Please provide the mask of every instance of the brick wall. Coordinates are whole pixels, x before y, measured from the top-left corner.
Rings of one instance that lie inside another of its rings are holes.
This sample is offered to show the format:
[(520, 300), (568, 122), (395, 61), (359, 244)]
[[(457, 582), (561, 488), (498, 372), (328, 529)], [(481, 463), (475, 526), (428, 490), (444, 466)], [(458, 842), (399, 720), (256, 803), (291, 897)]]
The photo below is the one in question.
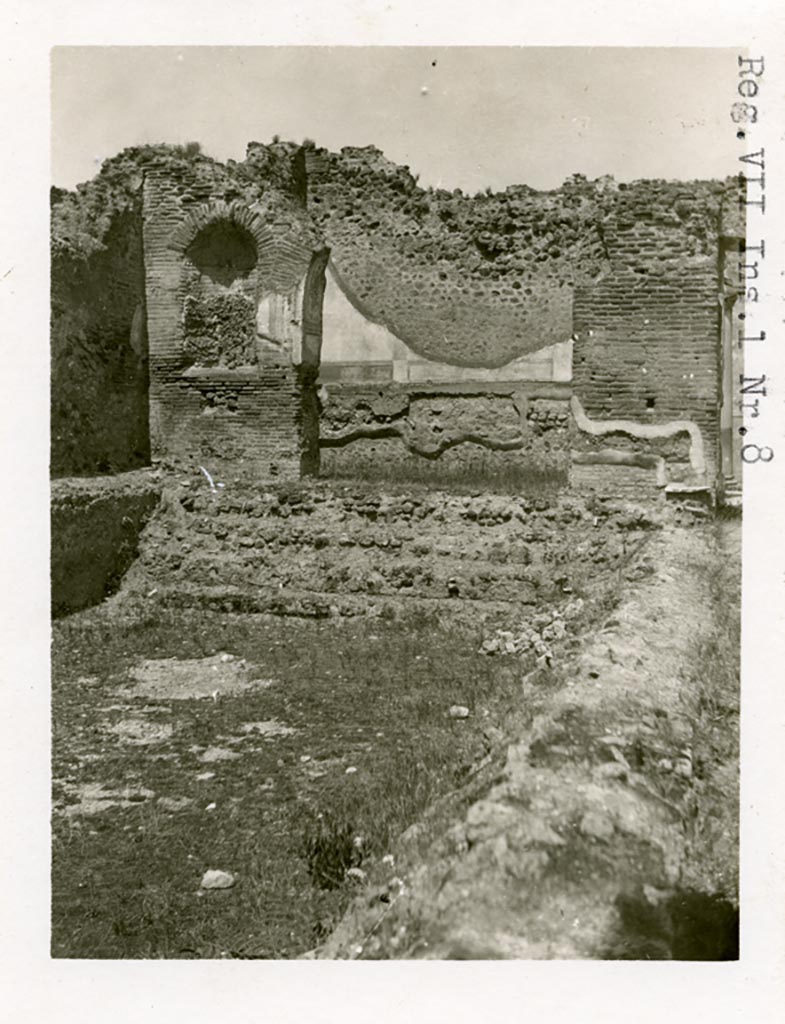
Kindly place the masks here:
[[(720, 385), (719, 251), (729, 223), (738, 236), (738, 199), (734, 182), (638, 182), (628, 185), (576, 176), (552, 192), (540, 193), (521, 185), (475, 197), (420, 187), (413, 176), (371, 147), (332, 154), (309, 145), (251, 143), (245, 162), (225, 164), (162, 147), (145, 150), (140, 175), (122, 154), (113, 173), (101, 172), (96, 210), (107, 202), (112, 225), (99, 261), (53, 275), (53, 330), (54, 344), (53, 465), (69, 472), (122, 467), (147, 455), (139, 329), (149, 338), (150, 442), (155, 459), (205, 468), (219, 475), (289, 476), (319, 468), (318, 409), (315, 390), (322, 331), (321, 305), (327, 254), (346, 296), (372, 323), (384, 325), (418, 356), (443, 368), (438, 382), (419, 381), (405, 438), (370, 436), (338, 443), (325, 424), (322, 439), (336, 461), (366, 452), (385, 461), (396, 444), (411, 455), (423, 431), (476, 420), (482, 429), (425, 459), (454, 461), (498, 448), (497, 402), (492, 382), (505, 384), (503, 367), (574, 335), (574, 391), (591, 420), (629, 420), (655, 428), (678, 419), (697, 423), (702, 433), (711, 482), (717, 462)], [(562, 437), (583, 454), (613, 448), (685, 465), (687, 439), (576, 434), (574, 422)], [(89, 358), (62, 358), (88, 318), (97, 317), (111, 344), (88, 343)], [(443, 397), (458, 379), (470, 387), (463, 397)], [(215, 254), (225, 242), (231, 255), (218, 267)], [(89, 399), (68, 384), (82, 376)], [(90, 438), (119, 454), (97, 453)], [(380, 390), (395, 392), (388, 374)]]
[(222, 480), (248, 475), (264, 478), (281, 476), (296, 477), (300, 475), (303, 387), (294, 366), (284, 364), (261, 366), (251, 371), (226, 371), (194, 368), (184, 373), (176, 370), (155, 380), (154, 391), (157, 413), (157, 428), (162, 439), (161, 450), (167, 464), (192, 468), (203, 466), (215, 477)]
[[(232, 166), (215, 165), (215, 173), (200, 180), (162, 168), (147, 173), (144, 188), (144, 244), (151, 373), (151, 425), (155, 458), (177, 465), (202, 465), (217, 478), (248, 474), (258, 477), (295, 476), (318, 465), (318, 422), (313, 418), (315, 383), (313, 368), (302, 367), (303, 353), (319, 347), (320, 319), (312, 314), (311, 292), (323, 287), (324, 262), (319, 236), (314, 232), (302, 207), (301, 184), (280, 171), (289, 165), (286, 151), (271, 166), (267, 149), (253, 144), (242, 175)], [(225, 265), (215, 266), (215, 253), (227, 244)], [(216, 237), (203, 243), (210, 230)]]
[(598, 419), (623, 419), (653, 424), (692, 419), (703, 433), (710, 480), (717, 464), (720, 391), (719, 251), (723, 201), (734, 202), (719, 183), (688, 183), (640, 182), (620, 188), (614, 210), (607, 215), (603, 228), (609, 267), (598, 281), (576, 287), (574, 310), (574, 389), (589, 416)]

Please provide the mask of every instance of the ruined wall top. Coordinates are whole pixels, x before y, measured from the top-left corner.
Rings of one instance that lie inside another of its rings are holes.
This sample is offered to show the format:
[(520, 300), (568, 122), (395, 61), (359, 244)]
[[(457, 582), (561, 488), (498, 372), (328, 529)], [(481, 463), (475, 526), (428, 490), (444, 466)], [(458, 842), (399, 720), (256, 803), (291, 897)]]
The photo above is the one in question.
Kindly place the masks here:
[(51, 249), (55, 258), (61, 255), (84, 259), (105, 248), (112, 221), (118, 214), (140, 209), (142, 188), (146, 175), (168, 183), (185, 205), (202, 203), (219, 198), (228, 204), (238, 203), (253, 207), (259, 216), (273, 221), (284, 212), (305, 214), (302, 148), (292, 143), (249, 144), (246, 160), (222, 163), (202, 153), (197, 143), (184, 146), (162, 144), (133, 147), (104, 162), (99, 173), (89, 181), (78, 185), (74, 191), (52, 188)]
[(375, 147), (346, 147), (337, 154), (313, 145), (277, 141), (249, 144), (245, 161), (220, 163), (202, 154), (196, 146), (146, 146), (128, 150), (104, 164), (98, 176), (72, 193), (54, 192), (53, 251), (80, 254), (102, 246), (113, 214), (134, 204), (145, 174), (170, 182), (184, 208), (217, 199), (250, 207), (259, 222), (275, 225), (278, 235), (289, 227), (314, 248), (329, 246), (333, 270), (346, 295), (368, 319), (384, 325), (421, 356), (459, 366), (494, 368), (572, 336), (574, 289), (622, 272), (646, 280), (683, 277), (716, 264), (720, 235), (741, 235), (737, 180), (677, 182), (654, 180), (622, 184), (607, 176), (593, 181), (577, 174), (552, 191), (537, 191), (523, 184), (469, 196), (457, 190), (422, 188), (408, 167), (397, 166)]
[(396, 166), (376, 148), (347, 148), (336, 154), (313, 148), (305, 151), (309, 209), (331, 247), (333, 264), (347, 294), (368, 317), (384, 324), (422, 356), (466, 366), (495, 367), (571, 336), (573, 289), (623, 270), (645, 275), (688, 276), (695, 267), (716, 263), (719, 234), (739, 231), (738, 225), (725, 228), (722, 217), (738, 209), (736, 180), (676, 182), (656, 180), (621, 184), (606, 176), (593, 182), (578, 174), (566, 180), (560, 188), (542, 193), (521, 184), (468, 197), (459, 190), (421, 188), (407, 167)]

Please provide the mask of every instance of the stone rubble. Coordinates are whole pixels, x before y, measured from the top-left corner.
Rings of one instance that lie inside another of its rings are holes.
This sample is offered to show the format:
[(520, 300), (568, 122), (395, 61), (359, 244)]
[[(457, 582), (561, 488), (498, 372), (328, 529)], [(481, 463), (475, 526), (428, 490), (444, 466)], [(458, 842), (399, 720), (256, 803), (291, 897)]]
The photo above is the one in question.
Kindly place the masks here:
[[(455, 614), (471, 602), (474, 616), (509, 619), (507, 607), (558, 604), (592, 580), (598, 570), (621, 568), (648, 533), (668, 518), (666, 512), (656, 514), (627, 503), (566, 495), (535, 498), (489, 494), (458, 495), (409, 489), (401, 493), (384, 492), (370, 485), (349, 487), (317, 481), (262, 490), (236, 484), (218, 493), (166, 486), (163, 501), (141, 538), (139, 558), (126, 578), (125, 591), (142, 596), (156, 588), (156, 601), (175, 606), (198, 605), (231, 611), (319, 617), (346, 615), (395, 615), (402, 607), (401, 598)], [(220, 672), (236, 684), (259, 685), (240, 662), (218, 661)], [(535, 627), (543, 658), (562, 632), (557, 620)], [(524, 638), (508, 637), (517, 651), (527, 646)]]
[(551, 644), (564, 639), (569, 631), (568, 623), (579, 616), (583, 609), (584, 603), (581, 597), (569, 602), (561, 609), (553, 608), (538, 614), (533, 617), (530, 623), (524, 624), (519, 631), (505, 630), (496, 630), (494, 634), (483, 642), (479, 649), (480, 653), (487, 655), (524, 655), (531, 651), (537, 656), (538, 664), (552, 664), (554, 656)]

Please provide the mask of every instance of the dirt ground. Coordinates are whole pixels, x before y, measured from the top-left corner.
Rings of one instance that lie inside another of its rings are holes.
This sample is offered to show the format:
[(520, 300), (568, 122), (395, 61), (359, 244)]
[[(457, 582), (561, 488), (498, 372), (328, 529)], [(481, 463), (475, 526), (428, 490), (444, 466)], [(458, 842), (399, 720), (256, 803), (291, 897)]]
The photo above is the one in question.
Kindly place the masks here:
[[(231, 615), (201, 610), (158, 610), (148, 620), (124, 622), (102, 608), (60, 621), (55, 625), (54, 682), (53, 954), (74, 957), (293, 957), (310, 948), (333, 928), (363, 875), (346, 875), (384, 857), (396, 836), (418, 818), (433, 799), (456, 788), (488, 748), (489, 738), (506, 718), (516, 692), (516, 675), (478, 653), (483, 633), (449, 630), (424, 621), (396, 622), (362, 618), (300, 622), (263, 615)], [(200, 883), (208, 870), (231, 872), (236, 884), (222, 891), (206, 891)], [(466, 720), (449, 717), (453, 704), (469, 709)]]
[(537, 692), (536, 672), (522, 681), (521, 697), (538, 705), (535, 716), (522, 716), (501, 770), (489, 769), (487, 787), (460, 818), (437, 812), (425, 828), (405, 837), (399, 852), (398, 881), (360, 896), (331, 940), (312, 954), (318, 957), (464, 959), (524, 958), (735, 959), (738, 953), (738, 627), (716, 634), (739, 616), (740, 528), (734, 522), (719, 530), (667, 527), (647, 552), (657, 571), (626, 583), (619, 607), (561, 668), (550, 692)]
[[(536, 503), (515, 499), (330, 493), (196, 500), (186, 486), (170, 495), (143, 537), (140, 558), (118, 598), (55, 623), (53, 650), (53, 955), (71, 957), (695, 957), (693, 918), (710, 938), (706, 958), (724, 957), (731, 947), (736, 897), (737, 676), (731, 647), (715, 651), (719, 608), (739, 567), (732, 523), (721, 550), (715, 525), (690, 516), (562, 499)], [(713, 660), (730, 671), (717, 685), (700, 674)]]

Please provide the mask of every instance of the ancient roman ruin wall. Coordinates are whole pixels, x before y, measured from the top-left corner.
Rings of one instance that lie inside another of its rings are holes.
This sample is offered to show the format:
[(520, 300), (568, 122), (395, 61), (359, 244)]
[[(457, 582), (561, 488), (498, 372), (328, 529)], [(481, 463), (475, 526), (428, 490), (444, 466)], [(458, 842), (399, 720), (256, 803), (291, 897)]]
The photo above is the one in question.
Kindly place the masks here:
[(324, 263), (320, 240), (307, 221), (302, 204), (302, 185), (290, 146), (250, 146), (247, 163), (223, 166), (207, 160), (184, 167), (175, 175), (169, 167), (147, 170), (144, 188), (144, 233), (150, 343), (152, 436), (155, 455), (170, 464), (204, 465), (213, 476), (244, 473), (260, 476), (298, 476), (309, 456), (313, 461), (318, 442), (313, 391), (321, 327), (319, 294)]
[[(321, 373), (329, 395), (322, 421), (323, 463), (349, 473), (372, 460), (446, 459), (452, 462), (563, 467), (565, 457), (574, 468), (573, 483), (591, 482), (593, 465), (602, 490), (615, 475), (621, 489), (635, 490), (643, 484), (712, 484), (716, 472), (720, 399), (719, 256), (722, 237), (740, 237), (737, 182), (588, 181), (576, 175), (556, 191), (540, 193), (522, 186), (473, 197), (418, 187), (413, 176), (370, 147), (333, 153), (307, 148), (308, 206), (329, 242), (334, 283), (367, 324), (367, 357), (363, 366), (350, 317), (335, 315), (352, 343), (326, 331)], [(564, 395), (539, 394), (535, 384), (573, 381)], [(510, 396), (530, 393), (535, 397), (522, 418)], [(586, 421), (614, 420), (615, 429), (585, 428)], [(576, 396), (585, 415), (571, 416), (567, 399)], [(690, 433), (701, 433), (702, 458), (695, 455)], [(330, 348), (350, 351), (353, 362), (341, 362)], [(517, 383), (505, 399), (497, 393), (503, 383)]]
[(149, 463), (147, 342), (141, 224), (141, 196), (130, 188), (123, 203), (112, 203), (110, 197), (101, 197), (101, 222), (93, 232), (85, 231), (85, 204), (95, 197), (53, 192), (52, 216), (53, 242), (51, 283), (51, 470), (54, 477), (126, 471)]
[(309, 210), (325, 232), (340, 281), (350, 299), (373, 320), (384, 324), (418, 354), (457, 366), (497, 368), (527, 353), (569, 338), (572, 332), (572, 290), (577, 274), (599, 275), (606, 257), (597, 225), (600, 215), (597, 198), (603, 196), (603, 186), (576, 179), (556, 193), (540, 193), (521, 185), (502, 193), (469, 197), (457, 191), (421, 189), (407, 169), (396, 166), (373, 147), (330, 154), (322, 150), (306, 150)]
[[(83, 191), (82, 204), (102, 228), (100, 256), (117, 268), (93, 287), (113, 287), (113, 304), (84, 295), (72, 303), (56, 256), (52, 297), (63, 296), (55, 321), (70, 323), (80, 300), (102, 324), (120, 324), (111, 357), (89, 339), (97, 377), (126, 350), (139, 353), (149, 335), (150, 427), (153, 459), (167, 465), (206, 469), (214, 479), (239, 475), (292, 477), (318, 468), (350, 474), (397, 463), (451, 470), (549, 469), (578, 483), (618, 479), (620, 490), (677, 482), (712, 485), (717, 462), (719, 391), (719, 256), (722, 237), (741, 233), (724, 222), (739, 209), (735, 182), (590, 182), (578, 175), (549, 193), (518, 186), (472, 197), (439, 189), (421, 189), (408, 169), (395, 166), (373, 147), (332, 154), (308, 144), (250, 144), (245, 162), (222, 165), (196, 152), (154, 146), (120, 155)], [(90, 409), (76, 394), (72, 428), (60, 430), (60, 440), (81, 451)], [(55, 327), (53, 364), (69, 368), (68, 347)], [(105, 432), (92, 425), (93, 437), (120, 438), (125, 420), (117, 414)], [(55, 402), (75, 391), (57, 386)], [(318, 402), (314, 382), (321, 364), (321, 390)], [(119, 455), (108, 466), (124, 469)]]
[(53, 478), (51, 502), (51, 586), (53, 615), (66, 614), (98, 602), (114, 590), (136, 554), (140, 531), (157, 501), (157, 488), (139, 468), (150, 464), (147, 336), (141, 205), (142, 176), (134, 161), (122, 156), (108, 163), (98, 177), (72, 193), (52, 191), (51, 344), (51, 471)]
[[(604, 234), (612, 271), (593, 283), (582, 283), (576, 288), (574, 314), (575, 344), (574, 385), (587, 414), (594, 418), (627, 420), (652, 426), (677, 421), (691, 421), (701, 430), (709, 479), (716, 468), (720, 401), (720, 348), (719, 263), (722, 192), (712, 186), (653, 182), (620, 192), (615, 208), (604, 219)], [(629, 435), (619, 447), (640, 447), (642, 439)], [(582, 451), (591, 447), (590, 435), (582, 434), (577, 443)], [(666, 458), (673, 446), (667, 443)], [(680, 463), (688, 473), (688, 462)]]
[[(58, 481), (52, 492), (52, 603), (57, 615), (103, 599), (135, 555), (138, 535), (154, 500), (149, 484), (128, 469), (168, 459), (172, 465), (208, 462), (218, 479), (228, 465), (237, 473), (253, 454), (265, 473), (299, 474), (302, 379), (288, 358), (275, 355), (275, 339), (268, 342), (263, 364), (250, 371), (247, 364), (259, 363), (256, 308), (246, 272), (262, 266), (274, 288), (295, 261), (291, 245), (271, 250), (268, 237), (253, 238), (252, 268), (248, 267), (247, 227), (258, 223), (247, 207), (253, 201), (269, 214), (271, 205), (249, 179), (200, 155), (198, 147), (155, 146), (126, 151), (104, 165), (99, 175), (72, 194), (54, 190), (52, 224), (52, 472), (57, 477), (80, 474), (92, 479)], [(289, 153), (298, 147), (282, 147), (255, 160), (266, 165), (260, 175), (268, 192), (296, 188)], [(167, 183), (159, 210), (143, 210), (147, 177)], [(170, 227), (175, 235), (159, 246), (166, 255), (160, 267), (144, 242), (161, 243), (161, 231)], [(183, 230), (195, 235), (210, 222), (218, 225), (217, 237), (183, 238)], [(226, 280), (215, 250), (227, 249), (227, 226), (230, 272)], [(309, 422), (312, 436), (318, 435), (311, 402)], [(292, 224), (283, 221), (278, 235), (288, 235)], [(193, 261), (182, 252), (194, 240)], [(151, 454), (150, 409), (154, 449)]]
[(428, 384), (380, 387), (342, 385), (330, 388), (321, 416), (322, 467), (325, 474), (379, 476), (418, 473), (440, 479), (492, 476), (524, 470), (558, 475), (565, 484), (569, 470), (569, 389), (564, 385), (542, 384)]

